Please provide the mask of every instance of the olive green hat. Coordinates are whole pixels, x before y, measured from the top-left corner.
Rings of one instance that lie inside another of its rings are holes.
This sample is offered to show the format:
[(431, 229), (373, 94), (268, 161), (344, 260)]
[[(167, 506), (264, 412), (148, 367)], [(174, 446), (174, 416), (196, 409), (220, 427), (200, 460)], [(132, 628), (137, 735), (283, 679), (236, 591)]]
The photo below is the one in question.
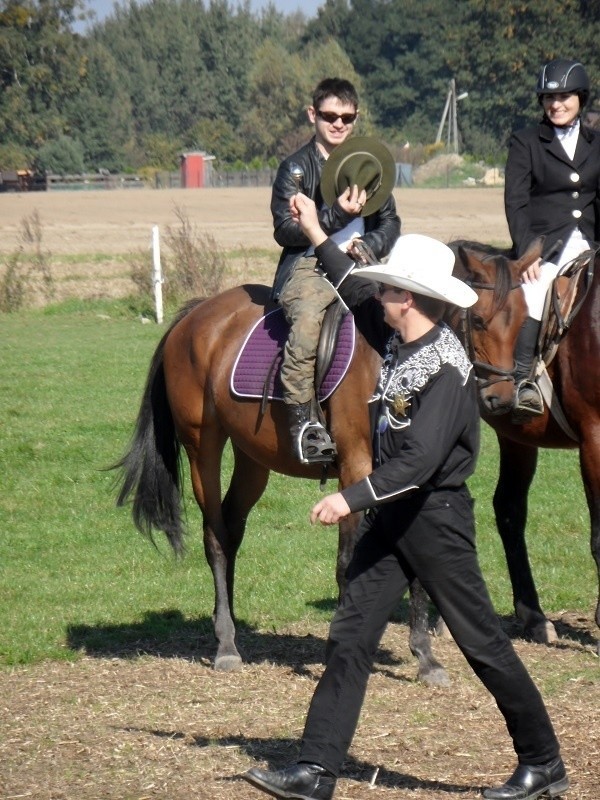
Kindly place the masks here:
[(396, 166), (392, 155), (386, 146), (372, 137), (353, 137), (336, 147), (326, 161), (322, 171), (320, 186), (322, 196), (327, 205), (332, 207), (336, 199), (349, 187), (356, 185), (360, 190), (365, 189), (367, 198), (361, 213), (362, 216), (367, 216), (376, 212), (385, 202), (390, 195), (396, 182)]

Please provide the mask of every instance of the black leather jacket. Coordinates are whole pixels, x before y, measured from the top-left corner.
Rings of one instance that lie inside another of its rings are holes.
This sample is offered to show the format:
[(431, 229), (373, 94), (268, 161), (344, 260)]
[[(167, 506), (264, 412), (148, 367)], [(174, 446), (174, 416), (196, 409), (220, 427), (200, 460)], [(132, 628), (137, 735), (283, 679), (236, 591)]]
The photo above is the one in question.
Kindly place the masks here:
[[(310, 141), (280, 164), (272, 189), (271, 208), (274, 226), (274, 238), (283, 248), (275, 276), (271, 299), (277, 300), (297, 261), (310, 247), (309, 241), (291, 215), (289, 201), (297, 190), (290, 168), (296, 163), (304, 172), (299, 189), (313, 200), (320, 209), (318, 216), (323, 230), (329, 234), (342, 229), (354, 219), (354, 215), (348, 214), (336, 203), (330, 208), (324, 206), (319, 187), (321, 174), (325, 159), (319, 150), (314, 136)], [(379, 211), (364, 218), (365, 232), (362, 238), (378, 258), (382, 258), (388, 254), (400, 234), (400, 219), (397, 213), (394, 199), (391, 194)]]

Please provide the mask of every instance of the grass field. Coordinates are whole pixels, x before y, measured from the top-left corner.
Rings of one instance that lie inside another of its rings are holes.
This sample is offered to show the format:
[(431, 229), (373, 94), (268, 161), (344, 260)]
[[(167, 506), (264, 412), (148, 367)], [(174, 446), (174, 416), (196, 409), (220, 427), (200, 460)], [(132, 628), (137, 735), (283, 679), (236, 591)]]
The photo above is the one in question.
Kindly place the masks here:
[[(187, 558), (176, 562), (159, 534), (156, 549), (134, 529), (128, 509), (115, 509), (114, 474), (104, 469), (122, 455), (132, 431), (150, 358), (163, 329), (140, 321), (124, 297), (132, 291), (132, 253), (149, 255), (152, 225), (165, 232), (181, 207), (202, 232), (210, 233), (228, 256), (227, 285), (270, 280), (279, 253), (272, 236), (268, 188), (233, 190), (0, 194), (0, 267), (19, 246), (21, 222), (39, 212), (60, 306), (0, 316), (0, 725), (0, 797), (39, 800), (246, 800), (257, 795), (238, 775), (254, 763), (278, 768), (294, 758), (307, 705), (321, 670), (328, 622), (334, 607), (336, 531), (309, 526), (308, 511), (319, 492), (317, 484), (275, 476), (252, 514), (238, 560), (236, 600), (243, 668), (233, 674), (213, 670), (212, 580), (202, 549), (199, 512), (185, 487), (189, 534)], [(594, 621), (597, 579), (589, 549), (588, 518), (574, 452), (543, 451), (530, 499), (529, 548), (542, 603), (557, 628), (560, 640), (553, 648), (524, 641), (512, 618), (510, 587), (491, 508), (497, 457), (493, 433), (484, 425), (482, 454), (471, 484), (476, 503), (481, 560), (502, 622), (547, 701), (571, 778), (573, 800), (596, 800), (600, 754), (600, 686)], [(452, 642), (436, 638), (433, 649), (452, 677), (451, 687), (436, 691), (420, 684), (407, 642), (406, 609), (401, 606), (379, 649), (359, 727), (336, 791), (336, 800), (479, 798), (482, 786), (506, 777), (514, 767), (514, 754), (500, 714)], [(496, 244), (508, 243), (500, 188), (443, 190), (402, 189), (395, 192), (404, 233), (421, 232), (441, 239), (468, 238)]]
[[(132, 431), (149, 362), (163, 329), (132, 316), (130, 303), (114, 299), (115, 280), (102, 259), (94, 266), (74, 255), (65, 257), (64, 276), (69, 302), (39, 310), (0, 316), (0, 637), (0, 797), (39, 800), (249, 800), (251, 791), (238, 774), (256, 764), (279, 768), (295, 757), (306, 708), (321, 669), (329, 619), (334, 608), (336, 531), (309, 526), (308, 511), (320, 491), (316, 484), (275, 475), (251, 516), (238, 561), (236, 597), (240, 648), (246, 662), (239, 672), (223, 673), (213, 670), (212, 581), (200, 538), (200, 515), (186, 488), (188, 554), (176, 562), (159, 535), (156, 549), (134, 529), (128, 509), (115, 509), (114, 474), (104, 468), (122, 455)], [(476, 502), (481, 560), (502, 622), (543, 694), (557, 730), (576, 800), (596, 800), (600, 737), (600, 687), (593, 618), (597, 583), (589, 548), (588, 520), (574, 452), (543, 451), (530, 499), (529, 548), (542, 603), (556, 625), (560, 640), (553, 648), (522, 641), (512, 619), (510, 591), (501, 545), (492, 521), (491, 500), (496, 474), (496, 446), (492, 432), (484, 425), (482, 454), (471, 486)], [(500, 715), (452, 641), (434, 640), (434, 651), (451, 675), (452, 686), (438, 691), (419, 684), (408, 644), (405, 606), (386, 632), (376, 659), (361, 720), (336, 791), (336, 800), (479, 798), (482, 786), (503, 779), (514, 768), (514, 754)], [(57, 241), (78, 239), (57, 226)], [(120, 257), (114, 267), (127, 277), (127, 260)]]
[[(209, 634), (213, 599), (212, 581), (202, 548), (199, 511), (188, 494), (186, 501), (190, 533), (186, 559), (175, 562), (160, 534), (156, 549), (135, 531), (128, 509), (114, 508), (113, 473), (104, 469), (120, 457), (130, 436), (151, 355), (162, 332), (158, 326), (128, 318), (120, 301), (55, 308), (0, 317), (3, 352), (0, 361), (0, 465), (3, 489), (0, 498), (0, 555), (2, 622), (0, 637), (0, 658), (4, 664), (34, 663), (44, 659), (77, 659), (82, 652), (109, 652), (111, 641), (130, 644), (175, 638), (191, 630)], [(330, 617), (335, 595), (334, 565), (337, 542), (335, 532), (309, 526), (308, 511), (320, 491), (317, 484), (273, 475), (269, 487), (252, 514), (238, 561), (237, 616), (249, 626), (276, 629), (293, 621), (322, 622)], [(596, 580), (589, 548), (588, 515), (580, 482), (576, 452), (543, 451), (530, 499), (529, 549), (542, 604), (546, 611), (577, 610), (589, 613), (596, 599)], [(471, 486), (476, 502), (481, 559), (498, 612), (511, 614), (511, 597), (501, 546), (492, 521), (491, 500), (496, 474), (496, 448), (494, 436), (484, 425), (482, 456)]]

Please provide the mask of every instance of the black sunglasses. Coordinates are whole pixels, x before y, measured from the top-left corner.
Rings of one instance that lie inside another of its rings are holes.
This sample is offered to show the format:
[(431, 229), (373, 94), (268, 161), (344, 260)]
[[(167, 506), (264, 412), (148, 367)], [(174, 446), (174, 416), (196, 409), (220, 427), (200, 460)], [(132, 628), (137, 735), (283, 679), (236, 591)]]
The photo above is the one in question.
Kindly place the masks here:
[(396, 293), (400, 293), (404, 291), (403, 288), (380, 282), (377, 285), (377, 293), (382, 296), (386, 291), (390, 291)]
[(353, 124), (356, 120), (359, 112), (340, 114), (332, 112), (317, 110), (315, 115), (329, 124), (335, 124), (339, 118), (344, 125)]

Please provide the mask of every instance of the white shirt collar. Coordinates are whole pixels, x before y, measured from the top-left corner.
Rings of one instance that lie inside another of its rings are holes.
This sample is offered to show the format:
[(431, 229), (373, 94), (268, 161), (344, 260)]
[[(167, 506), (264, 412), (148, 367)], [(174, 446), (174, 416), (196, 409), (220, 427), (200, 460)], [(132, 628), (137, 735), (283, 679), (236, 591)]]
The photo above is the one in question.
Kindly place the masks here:
[(555, 134), (561, 139), (569, 138), (575, 136), (579, 133), (580, 123), (579, 117), (575, 122), (571, 125), (564, 127), (554, 127)]
[(572, 125), (565, 127), (554, 127), (555, 134), (561, 143), (566, 153), (572, 161), (573, 160), (577, 144), (580, 127), (580, 122), (578, 117), (577, 120)]

